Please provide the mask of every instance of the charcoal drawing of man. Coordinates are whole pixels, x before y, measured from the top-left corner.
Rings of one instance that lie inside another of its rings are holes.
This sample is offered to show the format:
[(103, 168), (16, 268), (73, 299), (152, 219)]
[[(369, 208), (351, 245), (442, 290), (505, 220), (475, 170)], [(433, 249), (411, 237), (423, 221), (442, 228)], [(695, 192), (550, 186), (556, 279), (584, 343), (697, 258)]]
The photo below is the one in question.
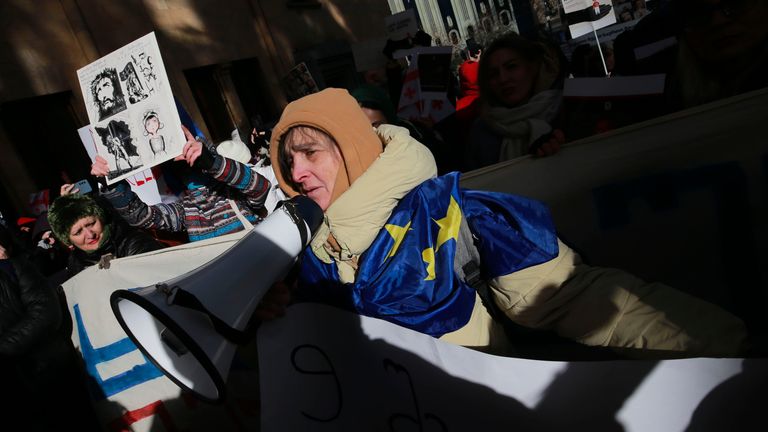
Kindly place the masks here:
[(121, 88), (119, 84), (118, 75), (115, 68), (106, 68), (93, 79), (90, 86), (94, 104), (98, 107), (99, 121), (118, 113), (126, 109), (126, 102)]

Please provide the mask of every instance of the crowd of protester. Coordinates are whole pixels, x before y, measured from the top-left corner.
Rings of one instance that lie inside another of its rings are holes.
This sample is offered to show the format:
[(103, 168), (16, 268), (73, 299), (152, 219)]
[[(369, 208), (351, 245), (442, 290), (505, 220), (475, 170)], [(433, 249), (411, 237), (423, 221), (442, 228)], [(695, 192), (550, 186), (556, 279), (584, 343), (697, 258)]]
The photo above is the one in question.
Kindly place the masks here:
[[(536, 232), (519, 232), (519, 206), (538, 206), (519, 197), (487, 196), (461, 190), (452, 171), (467, 171), (522, 156), (547, 157), (585, 133), (569, 130), (563, 107), (563, 84), (568, 77), (606, 76), (594, 46), (578, 47), (570, 59), (547, 37), (524, 37), (511, 32), (483, 46), (468, 40), (465, 59), (456, 71), (455, 113), (437, 124), (424, 119), (399, 117), (396, 109), (402, 75), (383, 86), (365, 84), (347, 90), (326, 90), (289, 104), (273, 132), (256, 125), (246, 143), (237, 139), (213, 145), (184, 129), (187, 141), (172, 170), (186, 187), (173, 203), (145, 204), (124, 181), (106, 186), (107, 160), (97, 155), (91, 169), (93, 192), (82, 193), (71, 184), (64, 184), (46, 214), (0, 221), (0, 353), (4, 383), (11, 382), (25, 392), (19, 400), (19, 415), (30, 416), (28, 400), (70, 400), (67, 409), (91, 423), (76, 352), (70, 343), (71, 325), (60, 285), (90, 266), (109, 267), (109, 260), (156, 250), (179, 242), (168, 242), (167, 233), (185, 234), (181, 241), (196, 241), (249, 229), (263, 220), (282, 198), (308, 191), (326, 213), (325, 227), (302, 263), (300, 299), (327, 301), (368, 315), (380, 317), (451, 342), (499, 354), (515, 353), (508, 334), (509, 320), (519, 327), (551, 330), (577, 343), (629, 350), (645, 349), (673, 357), (689, 355), (747, 355), (746, 333), (739, 319), (716, 307), (659, 284), (649, 284), (621, 271), (587, 266), (556, 235), (544, 208), (537, 218), (524, 221)], [(609, 58), (611, 76), (667, 73), (666, 102), (650, 115), (660, 115), (766, 86), (768, 76), (768, 3), (754, 0), (737, 1), (683, 0), (665, 3), (600, 52)], [(532, 262), (500, 262), (489, 277), (493, 307), (455, 274), (444, 275), (441, 288), (415, 299), (381, 294), (371, 286), (403, 294), (402, 281), (370, 279), (404, 270), (383, 271), (380, 266), (406, 265), (419, 244), (404, 246), (401, 257), (389, 257), (381, 246), (398, 214), (416, 215), (429, 206), (413, 196), (425, 188), (462, 199), (460, 204), (478, 243), (480, 261), (486, 261), (495, 241), (537, 252)], [(273, 319), (290, 302), (285, 284), (278, 284), (265, 298), (257, 314), (264, 319)], [(649, 57), (635, 58), (633, 50), (666, 35), (678, 43)], [(526, 304), (525, 298), (543, 296), (517, 279), (536, 280), (566, 295)], [(639, 291), (658, 299), (675, 323), (650, 306), (631, 303)], [(489, 231), (490, 208), (504, 208), (504, 227)], [(586, 325), (602, 312), (613, 330)], [(391, 61), (396, 45), (389, 44), (385, 50)], [(403, 73), (392, 65), (388, 74)], [(714, 318), (699, 321), (700, 313)], [(316, 146), (309, 155), (306, 143)]]

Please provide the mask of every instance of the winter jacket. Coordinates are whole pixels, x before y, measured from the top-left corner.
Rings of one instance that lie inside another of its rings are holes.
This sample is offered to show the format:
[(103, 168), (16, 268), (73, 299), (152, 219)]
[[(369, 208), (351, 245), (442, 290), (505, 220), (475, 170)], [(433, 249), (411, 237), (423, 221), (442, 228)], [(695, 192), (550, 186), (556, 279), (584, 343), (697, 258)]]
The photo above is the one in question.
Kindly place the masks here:
[(164, 245), (148, 234), (136, 228), (129, 226), (121, 220), (116, 218), (111, 222), (109, 222), (109, 236), (100, 248), (92, 252), (88, 252), (75, 248), (70, 255), (67, 270), (69, 277), (73, 276), (83, 270), (84, 268), (98, 263), (104, 255), (112, 254), (114, 259), (143, 253), (163, 248)]
[(196, 241), (241, 231), (244, 227), (238, 216), (233, 204), (250, 223), (257, 224), (266, 213), (264, 206), (270, 187), (269, 181), (240, 162), (225, 158), (219, 155), (213, 155), (213, 163), (211, 169), (203, 171), (214, 180), (185, 191), (180, 202), (165, 204), (147, 205), (135, 194), (125, 182), (119, 182), (103, 193), (116, 210), (131, 226), (176, 232), (186, 230), (190, 241)]
[(0, 264), (7, 265), (6, 270), (13, 269), (10, 273), (6, 271), (0, 271), (0, 357), (15, 363), (26, 380), (38, 373), (43, 373), (53, 367), (67, 355), (66, 336), (60, 333), (63, 321), (61, 304), (55, 288), (30, 264), (25, 260), (11, 258)]

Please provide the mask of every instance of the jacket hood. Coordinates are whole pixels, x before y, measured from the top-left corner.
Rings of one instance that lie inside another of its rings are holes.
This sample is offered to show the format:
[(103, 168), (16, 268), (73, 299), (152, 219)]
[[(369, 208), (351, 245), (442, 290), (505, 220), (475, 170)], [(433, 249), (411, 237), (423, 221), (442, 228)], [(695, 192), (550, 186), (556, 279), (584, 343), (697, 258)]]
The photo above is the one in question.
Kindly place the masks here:
[(295, 126), (308, 126), (321, 130), (333, 138), (339, 147), (344, 167), (339, 169), (331, 199), (331, 203), (348, 189), (350, 185), (363, 174), (383, 151), (383, 146), (370, 123), (354, 98), (344, 89), (329, 88), (317, 93), (306, 96), (288, 104), (273, 131), (270, 143), (270, 156), (273, 163), (274, 172), (280, 187), (289, 197), (299, 194), (286, 179), (290, 179), (290, 173), (282, 173), (280, 162), (280, 140), (286, 132)]
[(352, 91), (351, 94), (361, 107), (378, 110), (382, 112), (386, 118), (389, 124), (397, 124), (398, 119), (396, 111), (386, 91), (380, 87), (369, 84), (363, 84)]

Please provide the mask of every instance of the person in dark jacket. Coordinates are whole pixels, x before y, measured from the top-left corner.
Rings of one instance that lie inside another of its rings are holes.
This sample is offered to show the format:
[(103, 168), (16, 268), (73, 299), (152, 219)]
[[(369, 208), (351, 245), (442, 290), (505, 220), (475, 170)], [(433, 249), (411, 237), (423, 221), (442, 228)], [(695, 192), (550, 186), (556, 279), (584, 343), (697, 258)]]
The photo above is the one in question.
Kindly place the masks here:
[(480, 92), (480, 115), (470, 131), (470, 142), (467, 155), (467, 169), (475, 169), (530, 154), (541, 156), (546, 156), (556, 153), (565, 141), (564, 131), (557, 127), (561, 113), (562, 91), (565, 61), (558, 46), (547, 40), (533, 39), (510, 33), (496, 39), (483, 51), (478, 68), (478, 84)]
[(78, 430), (98, 430), (95, 414), (88, 399), (83, 370), (78, 363), (79, 359), (70, 339), (71, 326), (63, 313), (57, 289), (46, 280), (29, 261), (18, 256), (18, 243), (14, 242), (12, 233), (0, 226), (0, 381), (6, 397), (0, 409), (4, 423), (23, 425), (23, 429), (32, 431), (55, 430), (69, 426), (74, 427)]
[(86, 267), (99, 263), (104, 257), (119, 258), (160, 249), (164, 246), (147, 233), (129, 226), (125, 222), (114, 216), (95, 200), (88, 196), (71, 194), (62, 196), (56, 199), (49, 209), (48, 220), (52, 230), (57, 239), (72, 249), (67, 268), (70, 277), (80, 272)]

